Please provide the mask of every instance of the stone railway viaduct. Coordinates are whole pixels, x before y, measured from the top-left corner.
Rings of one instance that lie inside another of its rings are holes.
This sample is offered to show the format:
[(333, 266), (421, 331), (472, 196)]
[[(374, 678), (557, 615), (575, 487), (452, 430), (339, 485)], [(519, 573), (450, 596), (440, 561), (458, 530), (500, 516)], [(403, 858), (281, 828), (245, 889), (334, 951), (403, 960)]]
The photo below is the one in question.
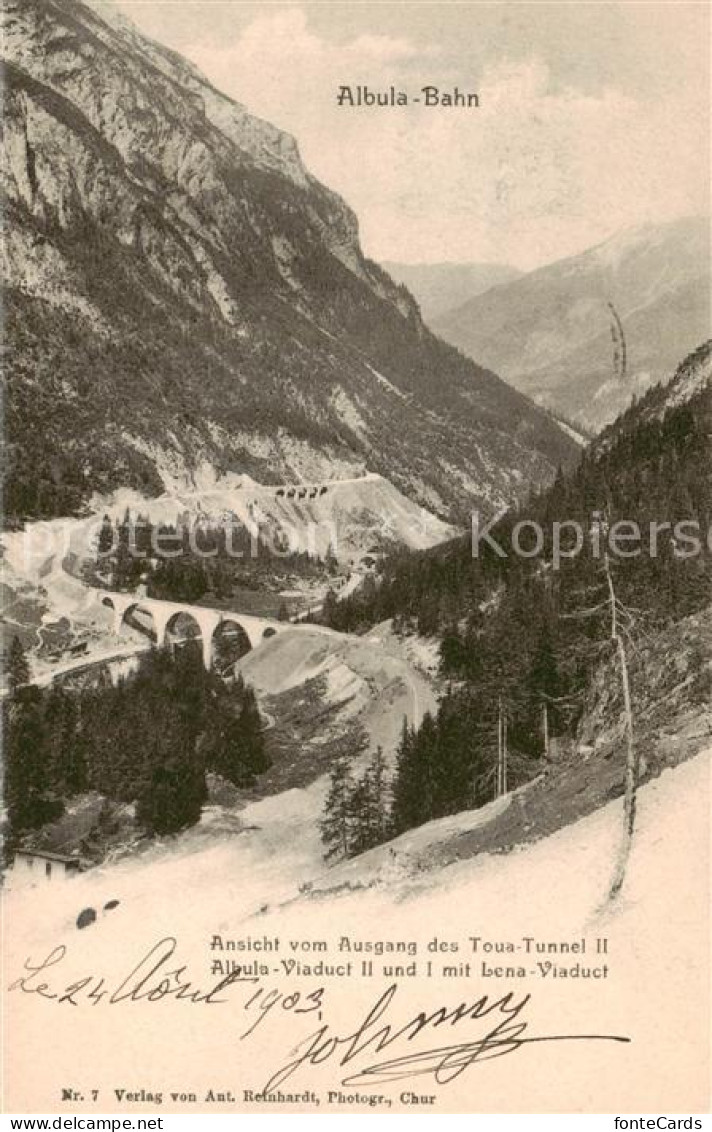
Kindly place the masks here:
[(267, 490), (277, 498), (282, 498), (290, 500), (313, 500), (327, 494), (330, 485), (326, 484), (312, 485), (299, 484), (295, 485), (283, 485), (272, 489), (268, 487), (262, 491)]
[(128, 615), (137, 612), (147, 613), (151, 616), (158, 646), (162, 647), (168, 642), (181, 615), (190, 617), (200, 631), (204, 666), (209, 670), (212, 664), (215, 633), (221, 625), (233, 625), (244, 633), (249, 642), (250, 648), (254, 648), (283, 629), (290, 627), (289, 623), (228, 611), (222, 611), (189, 604), (172, 602), (129, 594), (105, 591), (99, 591), (98, 598), (101, 604), (113, 611), (113, 632), (119, 635)]

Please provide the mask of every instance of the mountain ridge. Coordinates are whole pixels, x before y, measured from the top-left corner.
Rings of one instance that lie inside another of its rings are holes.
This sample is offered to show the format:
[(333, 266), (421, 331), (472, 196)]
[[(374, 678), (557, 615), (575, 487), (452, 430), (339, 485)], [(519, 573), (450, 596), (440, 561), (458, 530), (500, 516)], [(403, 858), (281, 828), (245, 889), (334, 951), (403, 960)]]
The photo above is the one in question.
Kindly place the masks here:
[(343, 201), (305, 172), (293, 141), (219, 94), (188, 65), (131, 30), (116, 31), (78, 0), (35, 0), (31, 7), (13, 0), (5, 6), (4, 50), (9, 60), (5, 128), (7, 338), (10, 358), (6, 423), (10, 442), (6, 511), (13, 521), (81, 510), (89, 496), (125, 486), (156, 495), (166, 486), (161, 469), (169, 466), (189, 484), (202, 465), (278, 483), (300, 475), (296, 449), (310, 466), (309, 477), (328, 477), (334, 465), (345, 475), (378, 472), (441, 518), (462, 517), (474, 503), (490, 509), (551, 478), (558, 463), (572, 458), (576, 447), (549, 416), (496, 377), (435, 338), (423, 323), (415, 300), (360, 251), (357, 218)]
[(407, 263), (384, 261), (381, 265), (393, 279), (407, 287), (417, 300), (424, 319), (427, 323), (495, 286), (512, 281), (524, 274), (516, 268), (506, 264), (473, 262)]
[[(709, 219), (702, 217), (689, 217), (663, 224), (648, 224), (624, 231), (583, 252), (546, 265), (510, 283), (500, 284), (434, 320), (432, 327), (446, 339), (497, 370), (520, 389), (551, 409), (598, 430), (624, 410), (633, 395), (638, 395), (673, 371), (679, 360), (710, 334), (709, 301)], [(622, 322), (627, 344), (627, 371), (624, 379), (614, 378), (611, 343), (611, 302)]]

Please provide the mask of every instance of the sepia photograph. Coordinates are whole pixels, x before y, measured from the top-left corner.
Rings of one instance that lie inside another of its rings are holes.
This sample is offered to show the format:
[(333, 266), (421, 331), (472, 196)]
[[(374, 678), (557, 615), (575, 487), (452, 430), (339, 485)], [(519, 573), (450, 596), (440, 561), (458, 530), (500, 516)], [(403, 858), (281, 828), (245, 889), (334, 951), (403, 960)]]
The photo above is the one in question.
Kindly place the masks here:
[(2, 670), (2, 1107), (11, 1128), (168, 1129), (266, 1115), (475, 1115), (485, 1129), (596, 1116), (608, 1129), (703, 1128), (711, 1084), (712, 348), (710, 185), (710, 4), (645, 0), (4, 0), (2, 18)]

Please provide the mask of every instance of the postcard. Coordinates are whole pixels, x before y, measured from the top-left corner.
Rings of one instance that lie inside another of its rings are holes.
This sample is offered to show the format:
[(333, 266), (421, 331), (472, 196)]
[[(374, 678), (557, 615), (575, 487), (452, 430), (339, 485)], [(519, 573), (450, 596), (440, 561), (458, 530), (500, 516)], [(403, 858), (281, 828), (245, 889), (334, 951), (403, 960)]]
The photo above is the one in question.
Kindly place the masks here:
[(6, 373), (3, 511), (3, 952), (4, 1112), (151, 1120), (172, 1114), (678, 1114), (664, 1127), (697, 1127), (710, 1102), (710, 756), (712, 744), (712, 346), (710, 332), (709, 5), (696, 3), (344, 2), (239, 0), (5, 0), (3, 42), (4, 320)]

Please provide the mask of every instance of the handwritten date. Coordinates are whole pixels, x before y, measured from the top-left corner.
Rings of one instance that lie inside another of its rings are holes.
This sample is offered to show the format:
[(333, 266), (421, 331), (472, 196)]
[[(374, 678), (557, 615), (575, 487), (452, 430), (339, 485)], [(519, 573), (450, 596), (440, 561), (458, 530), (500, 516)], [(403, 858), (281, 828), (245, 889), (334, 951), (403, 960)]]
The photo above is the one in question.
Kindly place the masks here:
[[(177, 940), (167, 936), (154, 945), (123, 979), (111, 986), (103, 976), (90, 974), (63, 984), (57, 977), (68, 952), (64, 945), (56, 947), (39, 963), (27, 958), (23, 972), (8, 988), (74, 1007), (177, 1000), (209, 1007), (228, 1003), (228, 988), (237, 984), (252, 984), (250, 996), (240, 1004), (249, 1017), (248, 1027), (237, 1036), (240, 1041), (249, 1039), (268, 1017), (280, 1017), (280, 1029), (297, 1015), (316, 1014), (320, 1025), (292, 1047), (287, 1060), (271, 1075), (260, 1092), (267, 1097), (298, 1071), (328, 1063), (336, 1068), (343, 1086), (376, 1086), (426, 1075), (439, 1085), (446, 1085), (475, 1064), (516, 1053), (532, 1044), (575, 1041), (629, 1043), (629, 1036), (593, 1033), (533, 1035), (527, 1015), (532, 995), (507, 992), (498, 997), (483, 995), (453, 1006), (443, 1005), (396, 1020), (403, 995), (397, 983), (391, 984), (366, 1011), (361, 1021), (340, 1032), (322, 1018), (326, 1005), (323, 986), (307, 992), (267, 989), (257, 976), (244, 976), (238, 967), (212, 986), (200, 988), (188, 976), (186, 963), (176, 963)], [(422, 1048), (421, 1036), (434, 1032), (450, 1035), (456, 1030), (462, 1041), (447, 1041)]]

